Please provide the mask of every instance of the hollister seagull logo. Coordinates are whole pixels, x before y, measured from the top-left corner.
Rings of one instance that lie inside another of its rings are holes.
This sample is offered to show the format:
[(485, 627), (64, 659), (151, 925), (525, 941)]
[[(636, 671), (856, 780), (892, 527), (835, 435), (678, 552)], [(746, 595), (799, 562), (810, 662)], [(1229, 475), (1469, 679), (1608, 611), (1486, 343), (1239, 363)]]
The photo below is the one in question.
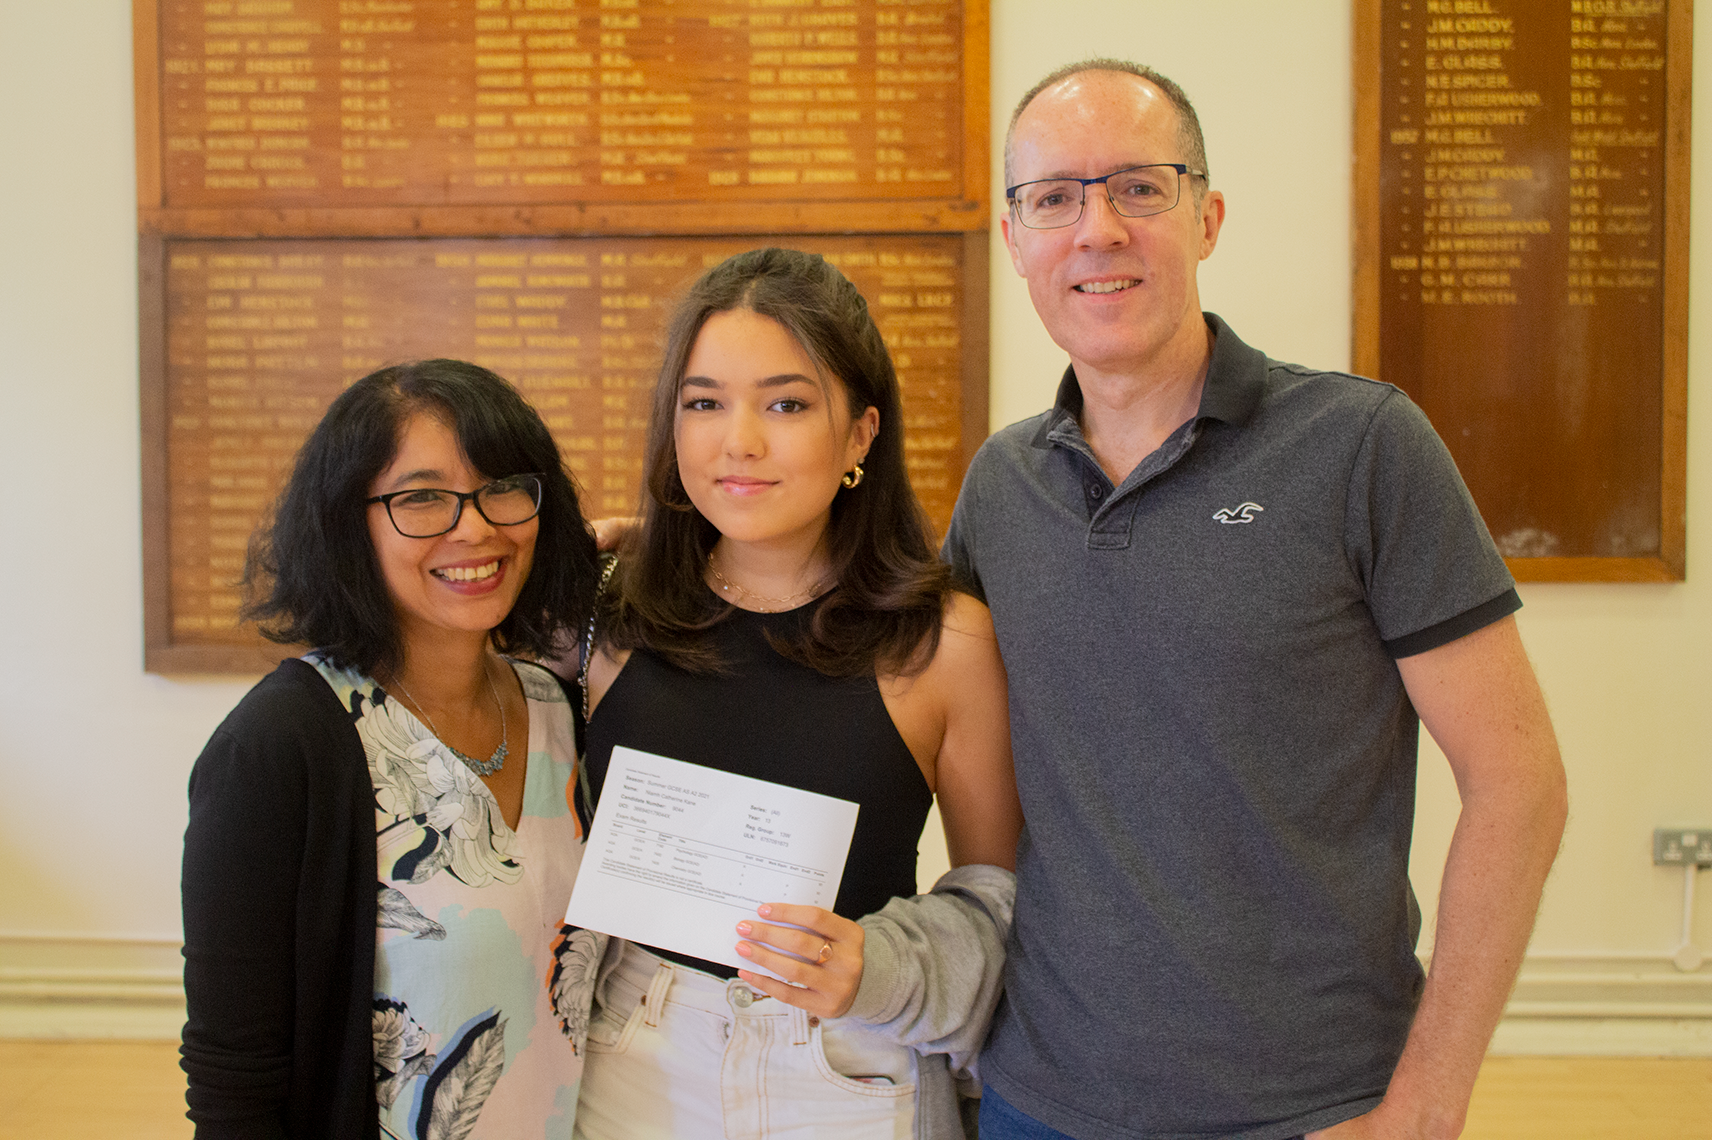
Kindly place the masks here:
[(1223, 524), (1234, 524), (1249, 523), (1253, 521), (1255, 513), (1263, 511), (1265, 507), (1253, 502), (1245, 502), (1234, 508), (1224, 508), (1216, 511), (1212, 517), (1217, 521)]

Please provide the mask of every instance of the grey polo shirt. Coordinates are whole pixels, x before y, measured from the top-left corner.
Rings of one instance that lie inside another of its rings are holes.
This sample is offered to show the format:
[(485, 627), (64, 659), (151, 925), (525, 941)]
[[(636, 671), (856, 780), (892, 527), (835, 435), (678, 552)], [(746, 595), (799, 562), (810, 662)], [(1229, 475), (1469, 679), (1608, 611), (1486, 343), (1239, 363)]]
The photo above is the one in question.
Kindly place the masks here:
[(1004, 998), (982, 1064), (983, 1077), (1020, 1110), (1075, 1137), (1282, 1139), (1356, 1115), (1377, 1104), (1399, 1056), (1423, 980), (1414, 952), (1421, 917), (1407, 879), (1419, 728), (1394, 659), (1436, 648), (1519, 608), (1511, 579), (1445, 449), (1418, 408), (1391, 385), (1271, 361), (1207, 314), (1216, 342), (1198, 414), (1115, 487), (1101, 471), (1077, 425), (1082, 395), (1070, 370), (1051, 412), (995, 433), (972, 461), (944, 547), (963, 581), (990, 606), (1007, 670), (1017, 778), (1025, 815)]

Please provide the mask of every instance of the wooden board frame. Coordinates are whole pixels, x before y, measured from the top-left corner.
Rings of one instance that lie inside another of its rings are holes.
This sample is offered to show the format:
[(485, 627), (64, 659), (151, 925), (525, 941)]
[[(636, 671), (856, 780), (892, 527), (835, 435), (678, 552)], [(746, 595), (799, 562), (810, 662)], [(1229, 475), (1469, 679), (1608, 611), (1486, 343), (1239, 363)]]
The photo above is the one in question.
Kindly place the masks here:
[[(1651, 557), (1563, 557), (1506, 559), (1513, 574), (1519, 581), (1663, 582), (1684, 580), (1686, 567), (1687, 375), (1692, 24), (1692, 0), (1665, 0), (1667, 17), (1665, 64), (1666, 116), (1662, 261), (1662, 410), (1658, 427), (1662, 448), (1659, 555)], [(1353, 292), (1352, 359), (1355, 372), (1379, 379), (1382, 252), (1380, 245), (1381, 59), (1381, 6), (1387, 0), (1353, 0)]]
[(961, 56), (963, 120), (961, 177), (950, 193), (898, 199), (721, 201), (717, 199), (644, 203), (569, 200), (562, 204), (398, 207), (168, 208), (162, 168), (160, 0), (133, 0), (139, 229), (174, 237), (237, 237), (590, 236), (604, 234), (679, 236), (749, 233), (975, 232), (990, 228), (990, 14), (988, 0), (963, 0)]
[(166, 312), (166, 239), (146, 232), (139, 238), (141, 422), (144, 666), (147, 672), (182, 674), (259, 674), (267, 671), (285, 657), (300, 654), (304, 649), (270, 645), (257, 635), (249, 646), (195, 646), (174, 643), (171, 616), (171, 522), (168, 451), (168, 376)]
[(753, 234), (848, 235), (961, 235), (960, 450), (955, 456), (958, 478), (988, 433), (988, 232), (990, 225), (990, 18), (988, 0), (962, 0), (962, 126), (960, 179), (934, 196), (889, 200), (589, 202), (508, 206), (316, 207), (212, 209), (167, 207), (163, 164), (161, 0), (133, 0), (139, 250), (145, 670), (173, 674), (257, 674), (303, 648), (272, 645), (257, 636), (248, 646), (174, 643), (172, 622), (170, 469), (167, 449), (170, 427), (166, 262), (168, 246), (175, 239), (234, 238), (715, 237)]
[[(173, 240), (146, 232), (140, 237), (142, 470), (145, 667), (150, 672), (176, 674), (255, 674), (267, 671), (282, 658), (302, 653), (305, 647), (277, 646), (254, 634), (243, 644), (217, 644), (177, 639), (174, 634), (174, 505), (172, 499), (172, 378), (169, 371), (168, 257), (173, 252)], [(953, 235), (919, 234), (859, 235), (865, 238), (908, 237), (955, 243), (960, 262), (957, 285), (961, 292), (958, 314), (962, 336), (956, 363), (958, 449), (946, 455), (954, 490), (987, 434), (989, 410), (988, 372), (989, 246), (986, 232)], [(830, 234), (813, 236), (846, 240), (850, 235)]]

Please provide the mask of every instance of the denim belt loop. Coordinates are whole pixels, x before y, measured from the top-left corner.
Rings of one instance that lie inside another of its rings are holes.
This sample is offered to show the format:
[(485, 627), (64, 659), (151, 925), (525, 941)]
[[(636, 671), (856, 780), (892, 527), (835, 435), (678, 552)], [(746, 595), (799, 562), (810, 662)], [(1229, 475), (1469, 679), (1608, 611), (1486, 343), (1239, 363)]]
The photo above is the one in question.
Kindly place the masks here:
[(661, 962), (657, 968), (648, 990), (642, 1000), (645, 1010), (644, 1023), (650, 1027), (658, 1027), (664, 1004), (673, 979), (673, 968), (669, 962)]

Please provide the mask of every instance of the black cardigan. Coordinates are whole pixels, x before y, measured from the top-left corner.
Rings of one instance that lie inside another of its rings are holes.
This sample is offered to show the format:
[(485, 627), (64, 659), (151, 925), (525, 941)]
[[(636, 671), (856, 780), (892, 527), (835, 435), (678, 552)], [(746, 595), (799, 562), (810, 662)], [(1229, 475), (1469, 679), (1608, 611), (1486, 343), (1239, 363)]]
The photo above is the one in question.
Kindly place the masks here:
[(372, 1026), (378, 884), (374, 789), (354, 718), (313, 666), (296, 659), (285, 661), (251, 690), (215, 732), (192, 769), (182, 882), (187, 1021), (180, 1053), (189, 1081), (187, 1097), (198, 1140), (314, 1138), (374, 1140), (379, 1134), (373, 1067)]

